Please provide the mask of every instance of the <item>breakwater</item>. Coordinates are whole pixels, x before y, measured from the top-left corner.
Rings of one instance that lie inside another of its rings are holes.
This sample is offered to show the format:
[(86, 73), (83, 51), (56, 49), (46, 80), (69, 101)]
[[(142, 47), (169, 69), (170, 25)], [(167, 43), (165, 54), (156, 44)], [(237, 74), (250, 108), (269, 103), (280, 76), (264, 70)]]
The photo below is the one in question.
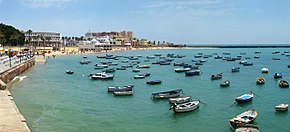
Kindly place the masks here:
[(34, 57), (32, 58), (27, 60), (6, 70), (2, 71), (1, 70), (0, 77), (0, 105), (1, 103), (0, 110), (0, 127), (1, 125), (0, 131), (5, 131), (26, 132), (30, 132), (30, 130), (27, 125), (25, 121), (25, 119), (19, 111), (15, 103), (11, 94), (6, 87), (6, 83), (7, 84), (12, 81), (15, 77), (23, 73), (34, 65), (35, 65), (35, 59)]

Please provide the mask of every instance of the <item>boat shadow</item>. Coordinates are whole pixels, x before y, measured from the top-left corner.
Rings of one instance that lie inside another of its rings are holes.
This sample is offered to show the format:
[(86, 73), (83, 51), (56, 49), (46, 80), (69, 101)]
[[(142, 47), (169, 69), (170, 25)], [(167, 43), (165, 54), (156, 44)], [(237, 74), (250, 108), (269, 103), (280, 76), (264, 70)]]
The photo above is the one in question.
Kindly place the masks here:
[(288, 115), (288, 110), (286, 111), (275, 111), (275, 115), (280, 116), (284, 116)]
[(243, 103), (237, 103), (236, 106), (241, 107), (249, 107), (247, 106), (252, 105), (253, 102), (251, 101)]

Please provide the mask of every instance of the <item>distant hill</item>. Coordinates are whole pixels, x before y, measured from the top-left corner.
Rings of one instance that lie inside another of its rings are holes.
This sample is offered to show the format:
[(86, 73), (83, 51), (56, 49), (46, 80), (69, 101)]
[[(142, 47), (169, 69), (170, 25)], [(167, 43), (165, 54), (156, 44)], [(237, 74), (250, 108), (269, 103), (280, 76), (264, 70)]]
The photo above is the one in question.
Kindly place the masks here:
[(0, 23), (0, 44), (3, 46), (23, 46), (25, 41), (25, 38), (24, 33), (23, 33), (19, 30), (12, 26), (3, 24), (4, 23)]

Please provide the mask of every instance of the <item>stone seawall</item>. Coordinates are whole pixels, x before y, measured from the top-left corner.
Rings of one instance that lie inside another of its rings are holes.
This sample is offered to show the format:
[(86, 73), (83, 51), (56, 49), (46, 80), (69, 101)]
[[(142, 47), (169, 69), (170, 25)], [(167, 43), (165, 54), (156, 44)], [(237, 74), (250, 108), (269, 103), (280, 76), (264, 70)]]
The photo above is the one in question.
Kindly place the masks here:
[(6, 89), (6, 84), (8, 83), (14, 78), (19, 75), (23, 73), (34, 65), (35, 65), (35, 59), (34, 57), (20, 64), (10, 68), (10, 69), (7, 70), (1, 73), (0, 74), (0, 89)]

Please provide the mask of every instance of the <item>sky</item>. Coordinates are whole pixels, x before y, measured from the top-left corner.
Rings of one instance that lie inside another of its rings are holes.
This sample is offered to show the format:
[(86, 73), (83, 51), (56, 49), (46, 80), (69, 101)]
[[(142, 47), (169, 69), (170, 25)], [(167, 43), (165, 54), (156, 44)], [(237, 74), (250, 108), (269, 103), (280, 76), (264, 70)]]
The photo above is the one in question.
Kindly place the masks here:
[(60, 32), (64, 36), (83, 36), (88, 32), (119, 31), (132, 31), (135, 37), (140, 39), (144, 38), (153, 41), (167, 41), (179, 44), (290, 44), (290, 0), (0, 0), (0, 23), (11, 25), (21, 30)]

